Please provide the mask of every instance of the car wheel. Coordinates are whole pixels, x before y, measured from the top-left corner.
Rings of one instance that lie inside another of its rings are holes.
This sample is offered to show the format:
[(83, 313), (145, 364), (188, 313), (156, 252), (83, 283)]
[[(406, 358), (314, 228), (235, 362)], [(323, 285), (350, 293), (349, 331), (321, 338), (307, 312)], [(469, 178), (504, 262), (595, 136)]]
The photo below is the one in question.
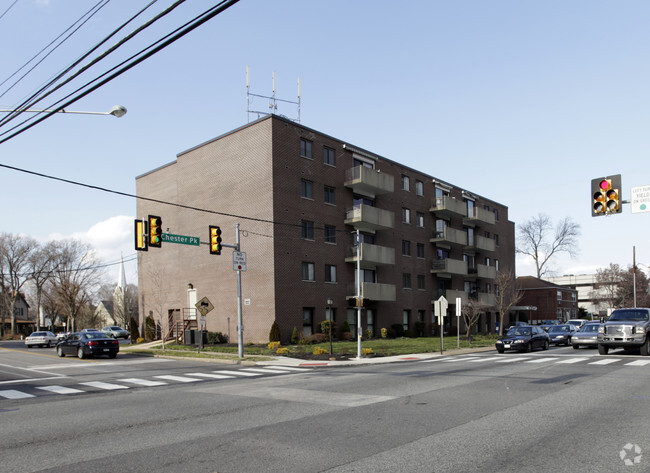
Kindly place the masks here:
[(550, 345), (547, 339), (544, 343), (543, 348), (542, 346), (543, 350), (549, 350), (549, 347)]
[(498, 353), (502, 354), (504, 353), (504, 349), (502, 348), (497, 348)]
[(650, 355), (650, 339), (646, 338), (645, 342), (644, 343), (640, 348), (640, 353), (642, 356), (646, 356)]
[(78, 358), (82, 359), (85, 358), (85, 354), (83, 348), (81, 347), (79, 348), (78, 349), (77, 354)]
[(49, 340), (46, 346), (46, 348), (51, 348), (51, 343)]
[(577, 350), (578, 348), (579, 350), (579, 345), (575, 344), (574, 343), (573, 348)]
[(57, 347), (57, 355), (60, 357), (65, 357), (65, 353), (63, 351), (62, 347), (58, 346), (60, 347)]
[(109, 354), (109, 358), (113, 359), (116, 358), (117, 354), (118, 353), (111, 353), (113, 354)]
[(609, 347), (602, 345), (599, 344), (598, 347), (598, 351), (600, 355), (607, 355), (609, 350)]
[(529, 353), (533, 351), (533, 342), (531, 341), (527, 346), (525, 349), (525, 351)]

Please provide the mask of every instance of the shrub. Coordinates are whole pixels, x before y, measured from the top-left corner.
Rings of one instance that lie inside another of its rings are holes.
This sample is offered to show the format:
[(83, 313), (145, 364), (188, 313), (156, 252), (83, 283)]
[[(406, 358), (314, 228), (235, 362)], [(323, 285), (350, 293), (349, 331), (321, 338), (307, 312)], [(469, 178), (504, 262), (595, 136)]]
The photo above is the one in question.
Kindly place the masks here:
[(395, 331), (391, 328), (387, 330), (387, 338), (393, 339), (397, 336)]
[(274, 350), (278, 349), (281, 345), (282, 344), (278, 341), (273, 341), (268, 344), (267, 347), (270, 350)]
[(404, 336), (404, 328), (402, 324), (392, 324), (391, 326), (391, 330), (395, 333), (395, 337), (400, 337)]
[(362, 348), (361, 350), (361, 354), (364, 356), (368, 355), (373, 353), (373, 349), (371, 348)]
[(332, 328), (332, 335), (337, 332), (336, 331), (336, 326), (334, 322), (330, 320), (325, 320), (320, 323), (321, 332), (329, 339), (330, 333), (330, 325)]
[(154, 340), (156, 335), (156, 325), (154, 320), (152, 316), (150, 315), (146, 317), (145, 322), (145, 339), (149, 341)]
[(139, 337), (138, 324), (137, 320), (133, 317), (131, 317), (129, 327), (131, 340), (137, 340)]
[(299, 344), (306, 345), (306, 344), (321, 343), (325, 342), (325, 341), (329, 338), (324, 335), (326, 334), (319, 333), (318, 333), (306, 336), (301, 339), (300, 338)]
[(410, 330), (406, 330), (403, 332), (403, 336), (409, 338), (415, 338), (415, 336), (412, 330), (408, 329)]
[(326, 349), (316, 346), (313, 351), (313, 355), (319, 355), (326, 354), (329, 352)]
[(144, 342), (144, 338), (140, 337), (139, 337), (136, 339), (136, 343), (142, 343)]
[(386, 339), (388, 336), (388, 330), (385, 328), (381, 328), (381, 337), (382, 339)]
[(342, 339), (347, 339), (344, 335), (345, 333), (349, 333), (350, 331), (350, 327), (348, 322), (346, 321), (348, 320), (344, 320), (342, 323), (340, 328), (341, 336)]
[(416, 337), (420, 337), (424, 336), (426, 325), (426, 323), (422, 321), (419, 321), (414, 323), (414, 332)]
[(280, 329), (278, 323), (274, 319), (269, 335), (269, 342), (280, 342), (281, 338), (280, 337)]
[(276, 349), (276, 354), (281, 355), (285, 355), (289, 353), (289, 349), (286, 347), (281, 347)]
[(291, 337), (291, 344), (298, 344), (300, 341), (299, 333), (297, 327), (294, 326)]
[(372, 331), (370, 329), (366, 329), (365, 334), (367, 340), (373, 339), (372, 338)]
[(228, 338), (227, 337), (227, 336), (220, 332), (208, 332), (207, 335), (207, 342), (210, 344), (216, 344), (227, 343)]
[(344, 340), (352, 340), (352, 333), (348, 331), (349, 332), (343, 332), (341, 335), (341, 339)]

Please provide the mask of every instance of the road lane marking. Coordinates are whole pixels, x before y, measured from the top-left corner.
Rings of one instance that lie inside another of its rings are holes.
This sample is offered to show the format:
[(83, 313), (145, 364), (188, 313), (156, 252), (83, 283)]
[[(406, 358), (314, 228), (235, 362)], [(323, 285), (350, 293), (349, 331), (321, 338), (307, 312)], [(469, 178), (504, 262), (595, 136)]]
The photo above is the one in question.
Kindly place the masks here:
[(519, 361), (524, 361), (529, 360), (529, 358), (523, 357), (521, 358), (506, 358), (495, 361), (498, 363), (509, 363)]
[(474, 360), (480, 357), (472, 356), (471, 356), (469, 357), (456, 357), (448, 359), (442, 360), (445, 362), (450, 362), (467, 361)]
[(37, 387), (36, 389), (44, 390), (58, 394), (71, 394), (82, 393), (86, 391), (62, 386), (44, 386), (42, 387)]
[(471, 362), (477, 363), (480, 362), (492, 361), (497, 360), (502, 358), (499, 356), (495, 356), (493, 357), (488, 357), (476, 359), (468, 360)]
[(243, 372), (239, 370), (231, 370), (233, 371), (227, 370), (222, 370), (220, 371), (213, 371), (213, 374), (214, 373), (239, 376), (259, 376), (262, 374), (258, 373)]
[(628, 363), (626, 363), (625, 366), (645, 366), (649, 364), (650, 364), (650, 360), (638, 360)]
[(101, 382), (84, 382), (79, 384), (100, 389), (108, 390), (129, 389), (129, 387), (127, 386), (119, 385), (111, 383)]
[(558, 361), (557, 364), (571, 364), (580, 362), (585, 361), (586, 361), (590, 358), (578, 357), (576, 358), (572, 358), (564, 360)]
[(145, 386), (151, 387), (156, 386), (166, 385), (167, 383), (160, 381), (149, 380), (137, 378), (128, 378), (126, 379), (122, 379), (118, 381), (123, 382), (124, 382)]
[(195, 378), (190, 378), (185, 376), (171, 375), (160, 375), (154, 377), (157, 378), (169, 380), (187, 383), (200, 381), (199, 379)]
[(15, 390), (2, 390), (4, 391), (0, 391), (0, 396), (1, 396), (7, 399), (22, 399), (35, 397), (36, 396), (30, 394)]
[(243, 368), (242, 371), (258, 373), (269, 374), (285, 374), (291, 372), (286, 370), (282, 369), (258, 368)]
[(192, 376), (208, 378), (215, 379), (232, 379), (236, 376), (220, 374), (208, 373), (187, 373), (187, 376)]
[(604, 359), (589, 363), (589, 364), (598, 365), (605, 365), (615, 363), (621, 361), (622, 361), (622, 359), (610, 358), (606, 358), (608, 359)]
[(543, 357), (533, 360), (525, 361), (525, 363), (540, 363), (550, 361), (554, 361), (558, 360), (558, 358), (550, 357)]

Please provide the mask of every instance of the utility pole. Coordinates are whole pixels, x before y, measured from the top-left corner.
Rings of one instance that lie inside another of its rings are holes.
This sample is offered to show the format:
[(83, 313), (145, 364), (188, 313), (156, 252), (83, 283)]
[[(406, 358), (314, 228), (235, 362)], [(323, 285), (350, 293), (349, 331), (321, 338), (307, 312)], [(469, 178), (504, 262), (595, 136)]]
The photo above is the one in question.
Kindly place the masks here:
[(361, 251), (360, 232), (358, 228), (356, 231), (357, 257), (357, 289), (356, 287), (357, 298), (357, 358), (361, 359), (362, 354), (361, 343), (362, 330), (361, 317), (361, 303), (362, 299), (361, 286), (361, 268), (360, 264), (361, 256)]
[[(237, 329), (238, 333), (238, 354), (239, 358), (244, 358), (244, 350), (243, 335), (244, 329), (243, 325), (242, 304), (242, 285), (241, 276), (242, 270), (238, 268), (237, 273), (237, 305), (238, 325)], [(236, 251), (241, 251), (240, 242), (240, 233), (239, 222), (236, 225)]]

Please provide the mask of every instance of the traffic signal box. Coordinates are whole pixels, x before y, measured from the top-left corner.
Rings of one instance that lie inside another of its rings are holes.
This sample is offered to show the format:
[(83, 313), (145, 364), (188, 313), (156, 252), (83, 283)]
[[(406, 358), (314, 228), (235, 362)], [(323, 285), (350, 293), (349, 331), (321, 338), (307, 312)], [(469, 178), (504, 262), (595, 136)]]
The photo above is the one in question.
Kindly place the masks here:
[(143, 219), (135, 219), (134, 233), (135, 237), (135, 249), (138, 251), (148, 251), (147, 226), (148, 222)]
[(591, 180), (592, 204), (592, 216), (597, 216), (613, 214), (622, 212), (621, 192), (622, 194), (621, 174), (608, 177), (599, 178)]
[(148, 215), (148, 225), (149, 229), (148, 238), (148, 243), (150, 247), (160, 248), (162, 241), (162, 219), (158, 216)]
[(219, 255), (221, 254), (221, 250), (222, 246), (221, 245), (222, 241), (221, 234), (221, 230), (219, 226), (209, 226), (209, 236), (210, 254)]

